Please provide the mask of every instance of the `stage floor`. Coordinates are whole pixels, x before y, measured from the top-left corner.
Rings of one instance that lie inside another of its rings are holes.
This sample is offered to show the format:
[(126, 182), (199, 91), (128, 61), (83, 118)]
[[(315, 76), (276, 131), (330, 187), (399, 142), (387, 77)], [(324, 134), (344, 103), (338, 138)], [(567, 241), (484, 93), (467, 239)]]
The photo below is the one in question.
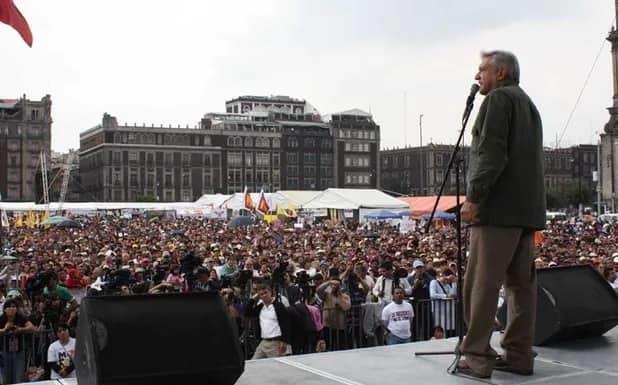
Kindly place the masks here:
[[(237, 383), (239, 385), (302, 385), (376, 385), (405, 383), (426, 384), (475, 384), (479, 381), (451, 375), (445, 371), (453, 359), (453, 355), (436, 355), (415, 357), (413, 352), (453, 350), (457, 339), (429, 341), (399, 345), (306, 355), (292, 356), (282, 358), (247, 361), (245, 371)], [(535, 347), (538, 354), (535, 364), (535, 374), (531, 376), (522, 376), (494, 371), (492, 378), (484, 382), (503, 385), (582, 385), (618, 385), (618, 326), (602, 337), (569, 342), (550, 347)], [(75, 380), (38, 382), (38, 385), (77, 385)], [(495, 333), (492, 340), (493, 347), (498, 347), (499, 334)]]

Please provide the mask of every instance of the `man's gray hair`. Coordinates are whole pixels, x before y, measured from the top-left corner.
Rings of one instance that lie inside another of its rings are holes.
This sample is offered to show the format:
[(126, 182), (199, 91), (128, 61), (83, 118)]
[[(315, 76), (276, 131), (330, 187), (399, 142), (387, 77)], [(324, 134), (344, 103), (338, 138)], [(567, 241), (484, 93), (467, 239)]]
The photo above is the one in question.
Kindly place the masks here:
[(510, 52), (506, 51), (494, 50), (496, 51), (481, 52), (481, 58), (489, 58), (492, 60), (493, 64), (499, 67), (505, 68), (507, 73), (507, 78), (512, 81), (516, 84), (519, 84), (520, 72), (518, 60), (516, 56)]

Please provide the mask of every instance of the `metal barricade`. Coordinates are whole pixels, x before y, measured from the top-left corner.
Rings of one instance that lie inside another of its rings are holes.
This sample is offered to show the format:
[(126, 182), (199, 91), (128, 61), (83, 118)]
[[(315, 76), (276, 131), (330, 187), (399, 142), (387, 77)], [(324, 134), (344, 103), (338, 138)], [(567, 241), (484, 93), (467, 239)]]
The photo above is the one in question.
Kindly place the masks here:
[(50, 345), (56, 338), (54, 334), (51, 330), (43, 330), (31, 333), (10, 333), (0, 336), (0, 354), (2, 361), (2, 378), (3, 384), (29, 381), (26, 377), (26, 372), (30, 368), (36, 367), (46, 370), (47, 366), (47, 351)]

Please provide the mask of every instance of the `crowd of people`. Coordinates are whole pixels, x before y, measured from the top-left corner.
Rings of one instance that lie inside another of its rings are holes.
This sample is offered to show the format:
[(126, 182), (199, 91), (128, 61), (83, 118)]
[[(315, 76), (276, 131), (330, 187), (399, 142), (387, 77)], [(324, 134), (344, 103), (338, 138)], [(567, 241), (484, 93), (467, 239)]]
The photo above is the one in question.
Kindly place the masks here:
[[(289, 223), (261, 224), (232, 228), (224, 222), (190, 218), (173, 219), (136, 217), (129, 219), (117, 216), (75, 217), (84, 227), (71, 229), (11, 227), (4, 230), (3, 242), (8, 251), (0, 277), (0, 300), (3, 312), (0, 322), (0, 333), (4, 339), (2, 371), (5, 384), (24, 379), (21, 373), (28, 373), (30, 379), (50, 376), (54, 378), (75, 375), (71, 364), (61, 365), (68, 358), (58, 346), (47, 348), (51, 358), (34, 359), (32, 354), (21, 356), (15, 353), (26, 350), (27, 343), (11, 346), (10, 335), (45, 332), (70, 345), (79, 316), (78, 302), (84, 295), (116, 295), (200, 291), (220, 293), (231, 317), (236, 320), (248, 357), (268, 357), (287, 354), (330, 350), (451, 336), (456, 333), (453, 304), (457, 295), (456, 231), (448, 222), (425, 233), (423, 226), (403, 235), (396, 226), (385, 224), (331, 223), (327, 221), (299, 227)], [(615, 289), (618, 285), (618, 224), (574, 220), (550, 223), (545, 231), (536, 237), (536, 263), (538, 268), (590, 263)]]

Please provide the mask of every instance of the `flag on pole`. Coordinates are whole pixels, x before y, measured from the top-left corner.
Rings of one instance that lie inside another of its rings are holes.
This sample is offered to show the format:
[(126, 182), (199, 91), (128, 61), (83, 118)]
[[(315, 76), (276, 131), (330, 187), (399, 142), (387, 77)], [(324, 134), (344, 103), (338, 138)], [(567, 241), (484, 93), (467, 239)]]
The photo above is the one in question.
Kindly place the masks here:
[(250, 211), (254, 211), (255, 209), (255, 205), (253, 201), (249, 192), (248, 191), (247, 187), (245, 187), (244, 196), (244, 208)]
[(23, 227), (23, 222), (22, 215), (23, 214), (19, 213), (17, 215), (16, 213), (16, 218), (14, 226), (17, 228)]
[(267, 199), (266, 199), (264, 191), (262, 190), (259, 197), (258, 201), (257, 210), (258, 211), (263, 214), (269, 212), (270, 208)]
[(27, 216), (26, 221), (26, 225), (28, 228), (32, 228), (35, 227), (35, 223), (34, 212), (31, 210), (29, 210)]
[(0, 0), (0, 21), (4, 23), (13, 27), (21, 36), (28, 46), (32, 46), (33, 39), (31, 31), (28, 24), (26, 20), (19, 10), (15, 5), (12, 0)]

